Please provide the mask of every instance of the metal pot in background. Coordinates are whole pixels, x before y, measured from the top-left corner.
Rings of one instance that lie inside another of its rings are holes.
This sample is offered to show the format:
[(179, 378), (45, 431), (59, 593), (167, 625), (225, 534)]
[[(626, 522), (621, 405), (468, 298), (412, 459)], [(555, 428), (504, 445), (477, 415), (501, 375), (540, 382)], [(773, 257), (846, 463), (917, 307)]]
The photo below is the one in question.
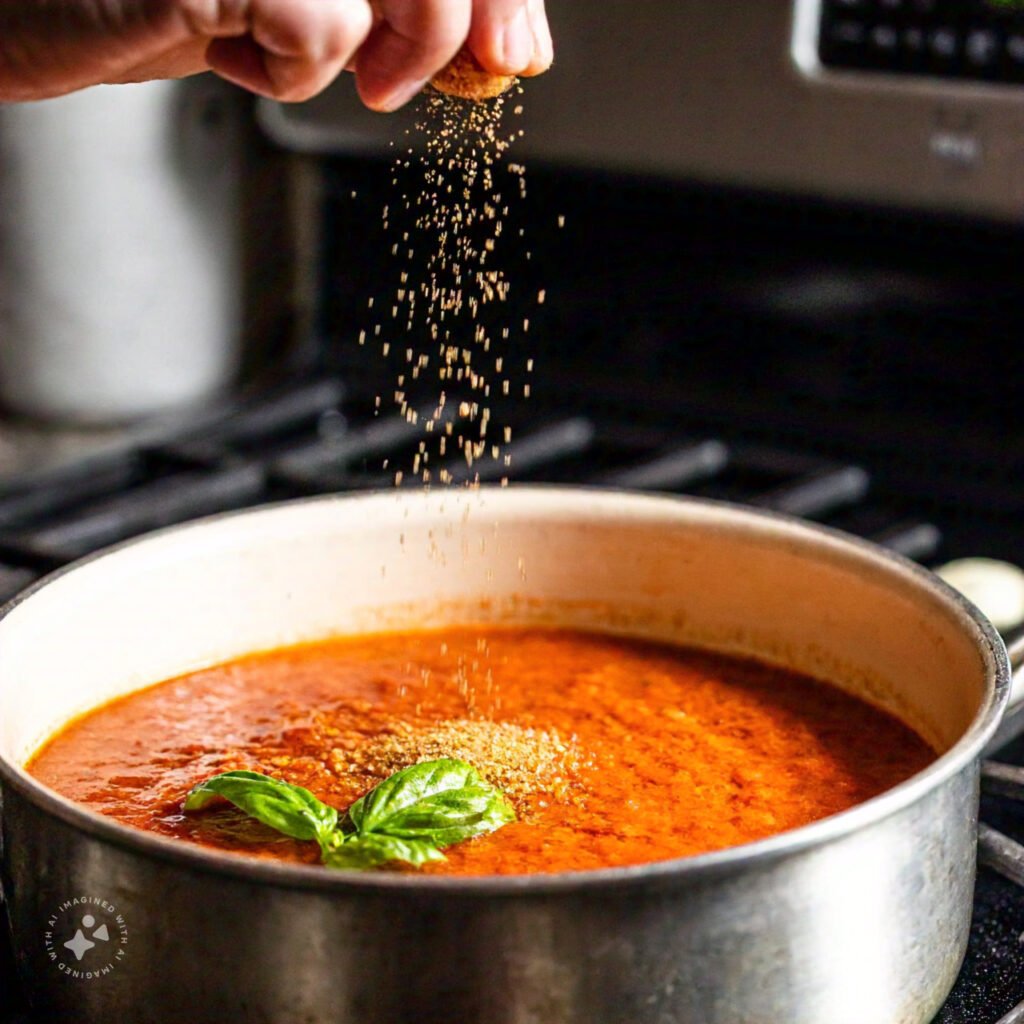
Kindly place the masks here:
[(54, 100), (0, 106), (0, 399), (8, 409), (34, 418), (86, 424), (125, 421), (211, 397), (235, 381), (240, 359), (242, 275), (240, 269), (241, 111), (239, 95), (209, 75), (183, 81), (99, 87)]
[[(876, 546), (785, 518), (709, 503), (584, 490), (516, 489), (317, 499), (176, 528), (98, 556), (50, 579), (7, 608), (0, 624), (0, 873), (22, 975), (42, 1021), (104, 1024), (130, 1006), (132, 1024), (452, 1024), (926, 1024), (953, 985), (968, 939), (976, 858), (979, 758), (1007, 703), (1011, 671), (1002, 641), (976, 609), (926, 571)], [(516, 878), (459, 878), (348, 874), (234, 857), (127, 828), (42, 788), (20, 767), (40, 742), (77, 714), (149, 683), (264, 648), (337, 634), (483, 620), (605, 629), (757, 656), (834, 681), (896, 710), (937, 747), (939, 759), (908, 782), (849, 811), (758, 843), (678, 861), (584, 873)], [(69, 949), (86, 914), (114, 940), (77, 962)]]

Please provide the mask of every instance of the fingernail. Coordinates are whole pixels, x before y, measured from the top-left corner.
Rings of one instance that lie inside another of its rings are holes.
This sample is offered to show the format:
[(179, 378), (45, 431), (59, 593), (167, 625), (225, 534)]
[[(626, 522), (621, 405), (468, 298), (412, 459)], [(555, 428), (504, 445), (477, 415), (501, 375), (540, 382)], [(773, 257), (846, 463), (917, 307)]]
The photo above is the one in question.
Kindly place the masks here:
[(547, 65), (552, 62), (554, 54), (553, 42), (550, 27), (544, 9), (544, 5), (530, 3), (530, 22), (532, 33), (532, 58), (542, 64)]
[(507, 24), (502, 34), (501, 47), (502, 62), (509, 72), (519, 72), (528, 66), (533, 56), (534, 44), (533, 34), (525, 7), (521, 7)]
[(378, 104), (378, 109), (385, 112), (393, 112), (407, 103), (423, 90), (430, 79), (414, 79), (401, 82)]

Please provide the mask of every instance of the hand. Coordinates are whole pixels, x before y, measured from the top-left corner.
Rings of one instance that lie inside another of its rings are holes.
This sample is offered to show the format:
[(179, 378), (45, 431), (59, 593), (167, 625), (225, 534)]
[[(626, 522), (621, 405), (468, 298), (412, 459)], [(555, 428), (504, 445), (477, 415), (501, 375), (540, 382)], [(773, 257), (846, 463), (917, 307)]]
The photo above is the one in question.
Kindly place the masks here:
[(355, 72), (361, 97), (372, 110), (391, 111), (413, 98), (466, 42), (484, 68), (497, 74), (539, 74), (551, 64), (553, 52), (543, 0), (372, 0), (322, 0), (0, 0), (0, 101), (32, 100), (64, 94), (90, 85), (182, 77), (209, 70), (256, 93), (283, 101), (302, 101), (320, 92), (346, 68)]

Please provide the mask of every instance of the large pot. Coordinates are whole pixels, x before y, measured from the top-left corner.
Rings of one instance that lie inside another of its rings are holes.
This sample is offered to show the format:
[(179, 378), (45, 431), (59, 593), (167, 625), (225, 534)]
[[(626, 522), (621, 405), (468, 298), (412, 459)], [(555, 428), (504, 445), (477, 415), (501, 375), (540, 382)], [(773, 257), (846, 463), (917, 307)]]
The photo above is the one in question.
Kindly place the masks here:
[[(1011, 684), (1004, 645), (979, 613), (932, 575), (873, 546), (793, 521), (716, 504), (579, 490), (514, 489), (503, 491), (323, 499), (222, 517), (131, 543), (53, 577), (7, 608), (0, 625), (0, 778), (3, 784), (2, 877), (19, 965), (41, 1019), (102, 1024), (546, 1024), (905, 1024), (930, 1021), (954, 981), (966, 946), (975, 870), (979, 754), (999, 723)], [(466, 621), (569, 623), (751, 654), (835, 681), (901, 714), (942, 752), (930, 768), (890, 792), (837, 816), (753, 845), (667, 863), (578, 874), (484, 879), (349, 874), (248, 860), (136, 832), (71, 803), (35, 782), (20, 767), (41, 742), (74, 715), (148, 683), (260, 649), (334, 634)], [(66, 947), (86, 916), (110, 935), (78, 963)]]

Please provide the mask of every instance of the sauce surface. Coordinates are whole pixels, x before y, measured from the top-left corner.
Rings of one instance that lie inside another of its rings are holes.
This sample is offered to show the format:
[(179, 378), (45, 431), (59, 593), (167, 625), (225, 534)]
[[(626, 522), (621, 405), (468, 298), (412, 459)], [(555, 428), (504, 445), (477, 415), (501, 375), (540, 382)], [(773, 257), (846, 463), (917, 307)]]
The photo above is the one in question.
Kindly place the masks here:
[(422, 869), (434, 873), (477, 875), (553, 872), (639, 864), (736, 846), (810, 823), (873, 797), (922, 769), (937, 756), (916, 733), (894, 717), (834, 687), (757, 662), (618, 638), (559, 630), (466, 628), (345, 638), (261, 654), (165, 682), (113, 702), (74, 722), (41, 749), (28, 766), (33, 776), (68, 797), (129, 825), (205, 846), (297, 862), (318, 863), (317, 847), (278, 836), (230, 806), (186, 818), (180, 808), (188, 788), (218, 772), (241, 768), (265, 772), (303, 786), (341, 810), (406, 762), (461, 755), (503, 789), (517, 808), (519, 820), (497, 832), (447, 849), (447, 862)]

